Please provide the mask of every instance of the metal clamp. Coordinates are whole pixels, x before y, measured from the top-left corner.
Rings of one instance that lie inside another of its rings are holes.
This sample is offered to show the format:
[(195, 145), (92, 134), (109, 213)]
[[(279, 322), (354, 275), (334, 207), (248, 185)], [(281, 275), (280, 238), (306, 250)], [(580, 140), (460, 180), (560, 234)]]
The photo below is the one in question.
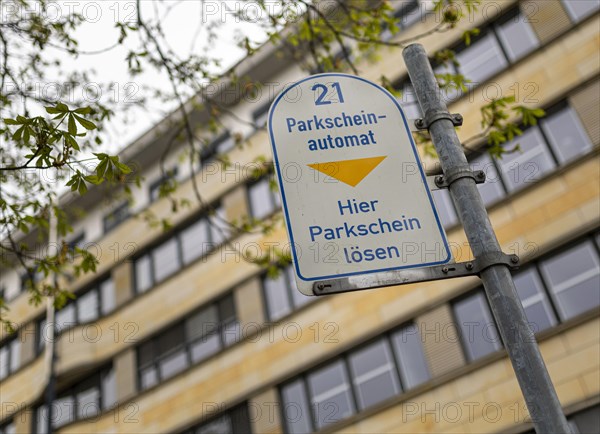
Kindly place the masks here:
[(439, 111), (437, 112), (433, 112), (429, 114), (424, 118), (419, 118), (414, 120), (415, 126), (418, 130), (428, 130), (433, 123), (441, 119), (447, 119), (451, 121), (454, 126), (463, 126), (463, 119), (462, 115), (457, 113), (451, 114), (445, 111)]
[(460, 169), (456, 171), (450, 171), (445, 175), (438, 175), (434, 177), (435, 185), (439, 188), (447, 188), (454, 182), (459, 179), (464, 178), (471, 178), (478, 184), (484, 183), (486, 179), (486, 175), (484, 171), (472, 171), (469, 169)]
[(489, 267), (496, 265), (505, 265), (512, 269), (518, 268), (520, 261), (518, 255), (508, 255), (502, 252), (496, 252), (471, 261), (427, 267), (392, 271), (350, 277), (346, 278), (318, 281), (313, 284), (313, 294), (319, 296), (361, 290), (408, 284), (478, 275)]

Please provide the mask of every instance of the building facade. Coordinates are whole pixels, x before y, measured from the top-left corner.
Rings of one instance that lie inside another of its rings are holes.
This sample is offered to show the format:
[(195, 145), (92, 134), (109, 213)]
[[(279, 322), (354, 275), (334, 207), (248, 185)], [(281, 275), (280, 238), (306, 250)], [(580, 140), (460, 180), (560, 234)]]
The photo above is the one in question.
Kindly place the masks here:
[[(275, 279), (242, 257), (287, 247), (287, 237), (281, 221), (280, 202), (269, 175), (255, 177), (261, 157), (272, 158), (266, 130), (237, 122), (241, 117), (262, 126), (274, 95), (307, 73), (267, 45), (253, 58), (238, 65), (241, 74), (263, 84), (259, 98), (237, 98), (229, 104), (235, 116), (223, 114), (224, 129), (191, 165), (184, 157), (185, 145), (171, 147), (173, 119), (166, 119), (124, 150), (121, 158), (135, 165), (144, 178), (132, 204), (117, 199), (115, 192), (93, 189), (84, 197), (63, 197), (65, 209), (74, 210), (74, 233), (68, 242), (95, 252), (99, 262), (97, 273), (66, 282), (77, 298), (56, 312), (56, 395), (52, 407), (52, 427), (59, 433), (194, 433), (419, 432), (530, 432), (533, 426), (479, 280), (471, 277), (315, 298), (303, 296), (294, 287), (291, 268), (284, 268)], [(479, 108), (493, 97), (514, 93), (517, 103), (545, 109), (547, 115), (506, 147), (521, 147), (498, 161), (482, 150), (483, 143), (475, 142), (466, 150), (474, 170), (485, 170), (488, 181), (479, 188), (504, 252), (520, 255), (522, 266), (514, 274), (517, 289), (564, 409), (575, 432), (597, 432), (600, 416), (600, 113), (600, 10), (598, 1), (547, 0), (519, 2), (487, 2), (457, 28), (422, 40), (428, 52), (454, 47), (460, 64), (458, 72), (470, 79), (469, 92), (448, 92), (449, 109), (465, 117), (459, 135), (463, 141), (481, 132)], [(32, 306), (23, 287), (24, 269), (2, 269), (0, 284), (17, 331), (0, 339), (0, 433), (44, 433), (49, 412), (43, 396), (49, 374), (46, 356), (49, 332), (44, 305)], [(408, 119), (421, 116), (398, 48), (384, 48), (377, 60), (356, 60), (362, 76), (376, 81), (382, 74), (393, 79)], [(447, 191), (438, 189), (433, 194), (457, 261), (469, 259), (470, 251)], [(439, 18), (416, 0), (399, 9), (400, 40), (430, 29)], [(246, 218), (276, 222), (274, 231), (234, 235), (226, 221), (242, 222)], [(167, 177), (178, 179), (177, 197), (191, 203), (173, 214), (171, 201), (158, 192)], [(469, 46), (460, 45), (462, 31), (475, 26), (482, 30)], [(167, 229), (147, 224), (149, 212), (157, 219), (169, 217), (173, 226)], [(236, 148), (233, 133), (242, 133), (244, 145)], [(425, 168), (434, 169), (434, 161), (424, 155)], [(229, 165), (218, 162), (225, 154)], [(199, 135), (203, 119), (198, 115)]]

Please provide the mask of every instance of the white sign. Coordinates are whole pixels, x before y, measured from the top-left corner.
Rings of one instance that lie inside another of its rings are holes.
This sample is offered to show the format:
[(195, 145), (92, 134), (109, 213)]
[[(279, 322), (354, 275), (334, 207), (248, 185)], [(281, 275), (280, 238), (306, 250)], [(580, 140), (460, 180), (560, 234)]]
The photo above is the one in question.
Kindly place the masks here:
[(378, 85), (362, 78), (345, 74), (332, 73), (315, 75), (297, 82), (279, 94), (270, 108), (268, 126), (287, 228), (291, 244), (297, 285), (301, 292), (312, 296), (312, 286), (315, 281), (397, 269), (430, 266), (450, 262), (452, 258), (445, 234), (435, 209), (423, 169), (404, 114), (395, 97)]

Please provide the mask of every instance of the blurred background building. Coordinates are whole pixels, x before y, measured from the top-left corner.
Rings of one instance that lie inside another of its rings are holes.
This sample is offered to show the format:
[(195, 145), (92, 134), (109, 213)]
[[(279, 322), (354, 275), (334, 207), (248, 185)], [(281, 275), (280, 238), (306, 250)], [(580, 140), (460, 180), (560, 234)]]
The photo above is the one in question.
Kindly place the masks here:
[[(271, 155), (266, 130), (239, 123), (235, 117), (264, 125), (271, 100), (283, 86), (307, 75), (297, 65), (268, 44), (254, 57), (238, 64), (238, 73), (264, 85), (258, 98), (243, 98), (231, 91), (229, 105), (237, 117), (225, 116), (223, 123), (231, 128), (217, 133), (198, 161), (188, 163), (185, 144), (172, 143), (174, 119), (166, 119), (122, 151), (121, 160), (134, 163), (144, 180), (140, 189), (132, 185), (135, 202), (116, 200), (118, 193), (95, 188), (82, 197), (66, 195), (62, 204), (73, 215), (75, 231), (67, 243), (98, 251), (98, 272), (67, 283), (77, 297), (56, 313), (56, 378), (52, 425), (57, 433), (160, 433), (451, 432), (526, 432), (532, 430), (525, 404), (478, 278), (470, 278), (396, 287), (319, 298), (302, 296), (295, 290), (290, 267), (273, 279), (240, 256), (287, 245), (287, 237), (280, 220), (272, 233), (234, 236), (225, 220), (241, 222), (246, 215), (259, 220), (280, 218), (279, 194), (270, 187), (270, 176), (254, 177), (257, 157)], [(480, 133), (480, 106), (499, 94), (514, 94), (518, 103), (544, 109), (548, 114), (507, 148), (518, 142), (522, 150), (495, 161), (475, 142), (468, 154), (475, 170), (486, 170), (488, 181), (479, 187), (504, 252), (519, 254), (524, 265), (514, 274), (519, 295), (534, 330), (561, 402), (575, 432), (597, 432), (600, 415), (600, 159), (599, 3), (595, 1), (542, 0), (484, 2), (479, 12), (456, 29), (423, 40), (428, 53), (447, 47), (456, 49), (460, 72), (473, 81), (468, 92), (449, 92), (450, 109), (466, 118), (460, 133), (462, 140)], [(45, 305), (31, 306), (23, 287), (24, 269), (2, 269), (0, 286), (18, 330), (13, 335), (3, 334), (0, 343), (0, 433), (45, 433), (48, 409), (43, 398), (49, 375), (44, 355), (48, 345)], [(362, 75), (376, 81), (382, 74), (393, 79), (408, 118), (421, 116), (398, 48), (384, 48), (378, 60), (356, 60)], [(403, 39), (430, 29), (438, 18), (417, 1), (405, 1), (398, 11), (403, 31), (393, 38)], [(446, 190), (439, 190), (434, 197), (458, 261), (468, 258), (466, 240)], [(179, 181), (176, 197), (189, 199), (190, 205), (173, 214), (170, 200), (159, 195), (160, 185), (171, 176)], [(172, 228), (152, 227), (141, 217), (149, 209), (157, 218), (170, 217)], [(475, 26), (482, 30), (469, 47), (461, 44), (461, 32)], [(200, 130), (207, 114), (199, 112), (192, 117)], [(234, 146), (234, 132), (243, 135), (243, 147)], [(204, 206), (196, 198), (194, 183), (201, 189)], [(218, 163), (225, 155), (230, 165)]]

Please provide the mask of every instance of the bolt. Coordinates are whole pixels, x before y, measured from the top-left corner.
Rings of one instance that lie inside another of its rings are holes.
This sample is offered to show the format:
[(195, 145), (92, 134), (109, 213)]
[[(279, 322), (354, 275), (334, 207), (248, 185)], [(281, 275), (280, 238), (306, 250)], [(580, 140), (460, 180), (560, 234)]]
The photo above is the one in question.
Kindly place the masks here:
[(439, 175), (435, 177), (435, 181), (436, 185), (440, 186), (444, 184), (444, 177), (443, 175)]
[(317, 287), (317, 289), (322, 290), (324, 289), (325, 285), (323, 284), (318, 284)]
[(443, 267), (442, 270), (443, 273), (448, 273), (449, 269), (448, 267)]
[(483, 179), (485, 178), (485, 173), (482, 171), (478, 171), (476, 175), (478, 178)]
[(454, 116), (454, 120), (459, 123), (463, 121), (463, 118), (461, 114), (455, 114)]
[(415, 122), (416, 127), (420, 129), (420, 128), (424, 128), (424, 119), (420, 118), (418, 119), (416, 119)]
[(519, 257), (516, 255), (512, 255), (510, 261), (511, 259), (511, 262), (515, 264), (519, 262)]
[(470, 262), (469, 262), (465, 265), (467, 270), (472, 270), (473, 268), (473, 264)]

